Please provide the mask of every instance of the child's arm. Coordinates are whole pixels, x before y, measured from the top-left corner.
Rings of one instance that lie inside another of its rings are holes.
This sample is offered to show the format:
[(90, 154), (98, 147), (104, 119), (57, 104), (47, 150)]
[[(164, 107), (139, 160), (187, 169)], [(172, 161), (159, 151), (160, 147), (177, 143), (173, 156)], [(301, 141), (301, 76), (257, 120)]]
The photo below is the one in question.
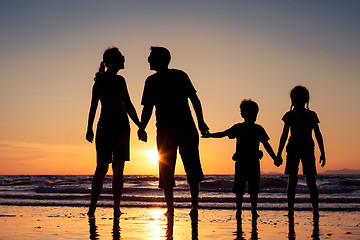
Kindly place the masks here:
[(264, 142), (262, 142), (265, 149), (272, 158), (273, 159), (276, 166), (280, 166), (281, 165), (281, 161), (279, 161), (279, 159), (275, 154), (275, 153), (272, 148), (270, 144), (269, 145), (268, 141)]
[(316, 139), (318, 143), (319, 147), (321, 153), (320, 158), (321, 167), (324, 167), (326, 162), (324, 146), (323, 142), (323, 138), (318, 125), (317, 123), (314, 128), (314, 131)]
[(210, 133), (209, 133), (205, 135), (202, 136), (205, 138), (222, 138), (228, 136), (227, 132), (225, 131), (222, 132)]
[(281, 157), (282, 152), (283, 150), (288, 137), (289, 127), (290, 129), (289, 123), (288, 125), (285, 121), (284, 125), (282, 135), (281, 135), (279, 144), (277, 156), (280, 157)]

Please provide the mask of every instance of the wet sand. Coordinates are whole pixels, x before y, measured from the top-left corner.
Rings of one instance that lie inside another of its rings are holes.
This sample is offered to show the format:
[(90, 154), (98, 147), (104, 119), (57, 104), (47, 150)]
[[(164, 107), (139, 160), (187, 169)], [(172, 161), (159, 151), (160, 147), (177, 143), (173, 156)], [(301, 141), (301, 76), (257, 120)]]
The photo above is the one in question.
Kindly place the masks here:
[(189, 218), (189, 209), (176, 209), (174, 219), (168, 219), (163, 215), (165, 208), (122, 208), (123, 214), (119, 221), (113, 221), (111, 208), (99, 208), (96, 213), (96, 218), (89, 221), (85, 213), (87, 209), (83, 207), (41, 207), (19, 206), (0, 206), (0, 240), (31, 239), (129, 239), (154, 239), (158, 240), (167, 239), (258, 239), (360, 239), (360, 215), (358, 211), (348, 212), (321, 212), (319, 224), (314, 224), (312, 220), (312, 214), (308, 211), (295, 212), (294, 224), (290, 224), (285, 211), (259, 211), (259, 216), (256, 222), (252, 220), (250, 211), (244, 210), (241, 223), (237, 224), (234, 210), (218, 210), (200, 209), (198, 220)]

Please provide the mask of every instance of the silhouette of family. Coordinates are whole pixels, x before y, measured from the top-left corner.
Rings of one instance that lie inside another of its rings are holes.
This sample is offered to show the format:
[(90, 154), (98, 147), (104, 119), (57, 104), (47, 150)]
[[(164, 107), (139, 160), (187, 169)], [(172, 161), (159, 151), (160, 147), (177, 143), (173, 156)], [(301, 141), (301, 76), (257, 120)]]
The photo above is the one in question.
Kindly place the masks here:
[(326, 163), (323, 139), (318, 125), (319, 121), (317, 114), (309, 109), (309, 92), (304, 86), (297, 86), (291, 90), (290, 96), (291, 102), (290, 111), (286, 112), (282, 119), (284, 123), (283, 131), (281, 135), (277, 155), (269, 143), (269, 137), (263, 127), (255, 122), (259, 111), (258, 104), (250, 99), (244, 99), (240, 105), (240, 113), (244, 121), (236, 124), (224, 131), (211, 133), (204, 119), (201, 102), (197, 96), (197, 92), (187, 74), (181, 70), (168, 68), (172, 57), (169, 50), (163, 47), (152, 47), (148, 60), (150, 67), (155, 73), (146, 79), (141, 102), (143, 107), (140, 120), (132, 103), (127, 88), (126, 81), (122, 76), (117, 74), (120, 69), (124, 69), (125, 58), (117, 48), (110, 48), (105, 51), (93, 86), (86, 138), (90, 143), (94, 140), (93, 125), (99, 101), (101, 102), (101, 113), (97, 125), (95, 141), (96, 147), (97, 164), (92, 183), (91, 198), (88, 214), (89, 218), (94, 218), (96, 205), (102, 189), (105, 176), (111, 162), (113, 170), (112, 188), (114, 203), (114, 219), (118, 219), (121, 215), (120, 204), (124, 181), (123, 174), (125, 161), (129, 161), (130, 135), (130, 127), (128, 117), (139, 127), (137, 132), (139, 140), (146, 142), (147, 136), (146, 129), (155, 107), (157, 134), (156, 139), (159, 156), (159, 188), (163, 189), (167, 207), (166, 217), (172, 218), (174, 214), (174, 204), (173, 189), (175, 185), (174, 178), (177, 150), (179, 150), (186, 174), (191, 196), (191, 206), (190, 216), (196, 220), (198, 216), (198, 202), (200, 183), (204, 178), (199, 155), (199, 134), (190, 110), (189, 99), (195, 112), (198, 128), (203, 138), (223, 138), (236, 139), (236, 148), (233, 158), (235, 162), (235, 173), (233, 191), (236, 195), (236, 218), (241, 221), (241, 209), (247, 182), (251, 203), (251, 211), (254, 221), (257, 217), (257, 202), (259, 190), (260, 172), (260, 159), (264, 156), (259, 147), (261, 142), (277, 167), (283, 163), (282, 153), (286, 143), (286, 161), (285, 172), (288, 176), (288, 185), (287, 190), (289, 219), (293, 221), (294, 213), (295, 190), (297, 183), (300, 160), (310, 193), (314, 222), (319, 220), (318, 193), (315, 177), (317, 174), (314, 150), (315, 146), (312, 136), (313, 131), (320, 150), (320, 161), (322, 168)]

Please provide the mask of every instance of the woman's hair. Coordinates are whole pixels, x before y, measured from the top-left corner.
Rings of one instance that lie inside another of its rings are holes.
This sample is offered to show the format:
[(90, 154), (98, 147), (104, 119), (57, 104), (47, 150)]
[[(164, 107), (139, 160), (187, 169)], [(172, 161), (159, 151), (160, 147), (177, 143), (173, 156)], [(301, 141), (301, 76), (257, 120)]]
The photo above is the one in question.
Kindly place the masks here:
[(309, 92), (305, 87), (299, 85), (293, 88), (290, 93), (290, 97), (292, 102), (290, 109), (292, 109), (296, 103), (296, 105), (305, 105), (306, 103), (306, 108), (309, 109), (309, 101), (310, 97)]
[(100, 65), (99, 70), (95, 75), (94, 81), (98, 80), (102, 78), (104, 73), (105, 73), (105, 66), (109, 67), (110, 66), (118, 61), (124, 60), (124, 58), (119, 49), (115, 47), (111, 47), (106, 50), (105, 51), (103, 55), (103, 61), (101, 61)]

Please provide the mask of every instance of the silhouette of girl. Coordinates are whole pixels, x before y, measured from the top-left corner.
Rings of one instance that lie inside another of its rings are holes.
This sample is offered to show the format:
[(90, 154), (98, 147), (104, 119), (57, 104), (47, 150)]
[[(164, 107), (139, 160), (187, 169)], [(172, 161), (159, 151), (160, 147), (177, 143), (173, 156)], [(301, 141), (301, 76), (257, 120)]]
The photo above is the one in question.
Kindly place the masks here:
[(103, 186), (104, 179), (107, 172), (109, 164), (112, 163), (113, 175), (112, 187), (114, 202), (114, 218), (118, 218), (121, 214), (120, 207), (120, 203), (123, 187), (123, 173), (125, 161), (129, 161), (129, 150), (130, 128), (128, 115), (138, 127), (140, 123), (136, 111), (130, 99), (125, 80), (123, 77), (116, 74), (120, 69), (124, 69), (125, 58), (117, 48), (108, 48), (103, 55), (103, 60), (100, 65), (99, 71), (94, 78), (95, 82), (93, 86), (91, 104), (89, 114), (86, 138), (89, 142), (93, 142), (94, 134), (92, 129), (96, 111), (100, 99), (101, 105), (101, 112), (97, 127), (96, 138), (97, 166), (93, 177), (91, 195), (91, 202), (89, 207), (88, 216), (93, 218), (96, 207), (96, 204)]
[(319, 216), (318, 207), (318, 192), (315, 177), (317, 175), (314, 151), (314, 142), (312, 138), (312, 132), (314, 129), (315, 136), (321, 153), (320, 157), (320, 161), (322, 168), (325, 164), (325, 153), (322, 135), (318, 126), (319, 120), (316, 113), (308, 108), (309, 100), (309, 92), (304, 86), (297, 86), (290, 92), (291, 104), (291, 109), (283, 116), (284, 126), (280, 141), (277, 157), (281, 158), (281, 154), (287, 140), (289, 129), (291, 133), (286, 149), (287, 153), (287, 158), (285, 172), (288, 176), (288, 190), (287, 188), (289, 218), (293, 218), (294, 212), (295, 190), (298, 179), (298, 167), (301, 159), (303, 169), (303, 173), (306, 177), (306, 182), (309, 189), (313, 210), (313, 216), (314, 220), (318, 220)]

